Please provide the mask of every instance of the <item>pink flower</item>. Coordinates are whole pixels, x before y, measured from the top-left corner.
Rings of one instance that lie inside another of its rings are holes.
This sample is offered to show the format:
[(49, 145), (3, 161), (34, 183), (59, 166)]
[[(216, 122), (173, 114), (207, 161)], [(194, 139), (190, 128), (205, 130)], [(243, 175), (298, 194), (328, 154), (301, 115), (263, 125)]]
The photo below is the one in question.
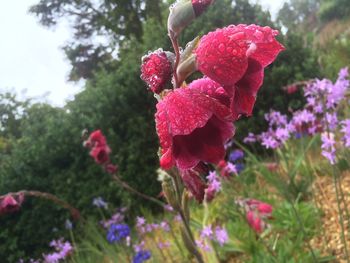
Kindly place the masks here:
[(113, 164), (107, 164), (105, 167), (105, 171), (110, 174), (114, 174), (117, 173), (118, 169), (118, 166), (117, 166)]
[(236, 119), (242, 114), (251, 115), (257, 93), (263, 82), (264, 72), (264, 68), (273, 62), (277, 56), (284, 48), (275, 38), (279, 31), (274, 30), (269, 27), (262, 27), (255, 25), (245, 25), (241, 24), (236, 26), (232, 25), (215, 31), (203, 36), (196, 51), (198, 68), (201, 72), (222, 85), (234, 98), (232, 105), (233, 112)]
[(141, 79), (145, 81), (148, 85), (151, 90), (155, 93), (159, 93), (166, 88), (166, 86), (171, 79), (172, 71), (172, 66), (165, 52), (161, 50), (158, 50), (142, 58), (141, 73)]
[(106, 139), (104, 135), (103, 135), (101, 130), (96, 130), (92, 132), (89, 137), (88, 140), (90, 143), (91, 147), (96, 147), (103, 146), (107, 145)]
[(246, 218), (249, 224), (253, 229), (255, 231), (258, 233), (261, 233), (263, 230), (264, 224), (260, 217), (256, 215), (254, 211), (248, 211), (247, 215), (246, 213)]
[(109, 147), (106, 144), (105, 146), (101, 146), (93, 147), (91, 151), (90, 150), (90, 154), (94, 159), (97, 164), (103, 164), (108, 162), (109, 160), (109, 155), (111, 151)]
[(22, 194), (17, 195), (17, 196), (7, 194), (9, 195), (7, 195), (1, 199), (0, 200), (0, 215), (10, 213), (15, 212), (19, 210), (24, 200), (24, 195)]
[(108, 164), (109, 160), (109, 155), (111, 151), (108, 145), (105, 137), (102, 133), (101, 130), (96, 130), (90, 134), (89, 138), (85, 141), (84, 145), (87, 147), (91, 148), (90, 152), (90, 156), (94, 158), (95, 162), (98, 164), (106, 164), (106, 168), (105, 166), (107, 172), (110, 172), (114, 169)]
[(157, 105), (157, 111), (155, 116), (157, 133), (160, 139), (161, 153), (160, 164), (163, 169), (168, 169), (175, 165), (181, 169), (191, 169), (198, 165), (201, 161), (215, 164), (224, 158), (225, 152), (224, 144), (234, 135), (234, 127), (232, 123), (232, 113), (229, 107), (230, 103), (230, 98), (222, 87), (215, 82), (207, 78), (203, 78), (192, 82), (188, 87), (180, 88), (168, 93)]
[(200, 16), (207, 8), (208, 6), (214, 2), (214, 0), (192, 0), (192, 4), (196, 17)]

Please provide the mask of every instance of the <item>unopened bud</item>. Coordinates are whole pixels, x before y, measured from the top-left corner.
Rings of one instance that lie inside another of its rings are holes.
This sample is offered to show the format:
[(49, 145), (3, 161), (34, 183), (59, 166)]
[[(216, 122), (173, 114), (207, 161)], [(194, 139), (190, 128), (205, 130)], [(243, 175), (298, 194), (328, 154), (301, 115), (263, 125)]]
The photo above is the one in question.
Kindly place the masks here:
[(178, 36), (184, 28), (190, 24), (196, 17), (195, 11), (194, 11), (191, 0), (180, 0), (173, 4), (170, 8), (170, 13), (168, 19), (168, 28), (170, 35), (171, 33), (170, 37), (175, 38), (179, 37)]
[(170, 13), (168, 19), (168, 29), (171, 35), (170, 37), (177, 38), (181, 31), (187, 26), (197, 17), (201, 15), (206, 9), (210, 5), (215, 1), (211, 0), (177, 0), (170, 8)]
[(175, 210), (179, 210), (179, 206), (175, 190), (174, 185), (171, 178), (170, 177), (163, 180), (162, 185), (163, 192), (167, 201)]

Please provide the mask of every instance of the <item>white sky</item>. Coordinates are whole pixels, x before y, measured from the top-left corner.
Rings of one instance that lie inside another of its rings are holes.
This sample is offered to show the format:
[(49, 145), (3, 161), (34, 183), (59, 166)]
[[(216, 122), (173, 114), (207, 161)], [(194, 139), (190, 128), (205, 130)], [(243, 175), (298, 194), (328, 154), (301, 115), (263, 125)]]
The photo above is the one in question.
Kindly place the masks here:
[[(67, 81), (70, 66), (61, 48), (70, 37), (69, 29), (67, 25), (60, 25), (55, 29), (48, 29), (39, 25), (36, 18), (27, 12), (29, 7), (40, 0), (0, 0), (0, 33), (1, 37), (0, 46), (0, 91), (9, 90), (13, 90), (25, 97), (33, 97), (48, 102), (57, 106), (63, 106), (66, 100), (72, 98), (74, 94), (82, 89), (82, 83), (77, 84)], [(256, 0), (274, 13), (281, 7), (284, 0)]]

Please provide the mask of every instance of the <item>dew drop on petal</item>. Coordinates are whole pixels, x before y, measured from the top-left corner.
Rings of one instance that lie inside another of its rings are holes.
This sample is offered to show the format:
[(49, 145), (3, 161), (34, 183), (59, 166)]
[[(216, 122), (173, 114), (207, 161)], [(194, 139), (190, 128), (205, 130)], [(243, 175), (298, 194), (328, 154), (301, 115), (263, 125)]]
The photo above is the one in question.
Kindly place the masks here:
[(222, 43), (221, 43), (218, 48), (220, 49), (218, 50), (222, 53), (226, 52), (225, 51), (225, 45)]

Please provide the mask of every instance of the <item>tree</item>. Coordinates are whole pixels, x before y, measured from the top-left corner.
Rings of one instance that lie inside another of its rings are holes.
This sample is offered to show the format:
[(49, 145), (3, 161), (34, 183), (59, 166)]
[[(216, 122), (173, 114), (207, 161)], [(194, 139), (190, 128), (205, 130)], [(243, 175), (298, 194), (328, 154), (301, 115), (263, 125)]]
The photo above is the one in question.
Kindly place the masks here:
[[(62, 17), (72, 22), (72, 27), (74, 35), (73, 41), (66, 45), (64, 49), (72, 64), (72, 70), (70, 76), (70, 80), (88, 79), (92, 77), (95, 70), (108, 66), (113, 58), (113, 53), (118, 53), (118, 49), (124, 39), (129, 40), (133, 37), (140, 41), (143, 34), (143, 23), (146, 19), (151, 18), (157, 19), (161, 24), (161, 2), (152, 0), (100, 0), (96, 1), (90, 0), (40, 0), (40, 2), (30, 8), (30, 12), (38, 17), (40, 23), (47, 27), (52, 27), (56, 25)], [(103, 39), (102, 43), (95, 40), (98, 36)]]

